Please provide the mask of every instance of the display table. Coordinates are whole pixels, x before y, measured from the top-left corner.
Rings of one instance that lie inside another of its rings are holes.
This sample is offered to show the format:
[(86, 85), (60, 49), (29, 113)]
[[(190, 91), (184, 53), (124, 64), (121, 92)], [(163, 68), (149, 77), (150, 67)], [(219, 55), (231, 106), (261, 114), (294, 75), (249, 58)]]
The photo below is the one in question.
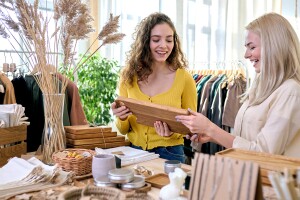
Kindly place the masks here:
[[(57, 196), (61, 193), (75, 187), (79, 187), (82, 188), (86, 186), (87, 185), (94, 185), (93, 183), (93, 179), (91, 175), (85, 177), (84, 176), (80, 177), (77, 177), (71, 185), (65, 185), (43, 191), (38, 191), (25, 194), (21, 195), (26, 199), (26, 197), (33, 196), (35, 200), (36, 199), (39, 199), (41, 195), (47, 195), (53, 196), (51, 197)], [(154, 174), (164, 173), (164, 164), (165, 160), (160, 158), (157, 158), (152, 160), (143, 162), (138, 164), (140, 166), (142, 166), (154, 172)], [(160, 189), (159, 188), (151, 187), (151, 189), (148, 193), (148, 195), (152, 197), (153, 199), (158, 200), (159, 198), (159, 193)], [(182, 164), (181, 168), (185, 171), (189, 171), (193, 168), (189, 165)], [(123, 168), (132, 168), (137, 165), (135, 164), (134, 165), (130, 165)], [(9, 198), (12, 199), (20, 199), (15, 197)]]
[[(39, 192), (38, 187), (36, 192), (27, 193), (22, 195), (23, 199), (31, 199), (28, 197), (33, 197), (33, 199), (46, 199), (45, 196), (48, 199), (56, 199), (61, 193), (74, 188), (75, 187), (83, 188), (88, 185), (94, 185), (92, 176), (90, 175), (85, 177), (83, 176), (74, 180), (72, 184), (68, 184), (53, 188), (45, 190), (40, 191)], [(146, 168), (154, 172), (154, 174), (164, 173), (164, 164), (165, 160), (160, 158), (157, 158), (152, 160), (139, 163), (138, 165)], [(263, 193), (264, 199), (276, 199), (276, 197), (272, 188), (268, 186), (263, 186)], [(154, 199), (157, 200), (159, 199), (159, 195), (160, 189), (152, 186), (150, 190), (149, 192), (148, 190), (148, 195)], [(185, 171), (192, 171), (192, 166), (184, 164), (182, 164), (181, 168)], [(131, 165), (124, 167), (127, 168), (133, 168), (136, 164), (132, 165)], [(188, 191), (185, 191), (185, 195), (187, 198), (188, 194)], [(12, 199), (21, 199), (16, 197), (9, 198)]]

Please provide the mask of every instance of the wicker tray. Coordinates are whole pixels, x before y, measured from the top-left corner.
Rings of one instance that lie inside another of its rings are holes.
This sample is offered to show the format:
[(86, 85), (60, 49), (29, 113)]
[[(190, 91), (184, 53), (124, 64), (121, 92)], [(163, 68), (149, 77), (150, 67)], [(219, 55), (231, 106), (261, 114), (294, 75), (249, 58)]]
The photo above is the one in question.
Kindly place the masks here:
[[(57, 163), (64, 171), (70, 171), (74, 172), (76, 176), (80, 176), (85, 175), (91, 173), (92, 169), (92, 161), (93, 155), (97, 154), (94, 152), (96, 151), (85, 149), (66, 149), (64, 150), (58, 151), (54, 153), (53, 152), (52, 158), (56, 164)], [(84, 152), (88, 152), (92, 155), (91, 156), (80, 158), (71, 158), (67, 157), (67, 153), (69, 152), (78, 152), (76, 153), (81, 154)]]

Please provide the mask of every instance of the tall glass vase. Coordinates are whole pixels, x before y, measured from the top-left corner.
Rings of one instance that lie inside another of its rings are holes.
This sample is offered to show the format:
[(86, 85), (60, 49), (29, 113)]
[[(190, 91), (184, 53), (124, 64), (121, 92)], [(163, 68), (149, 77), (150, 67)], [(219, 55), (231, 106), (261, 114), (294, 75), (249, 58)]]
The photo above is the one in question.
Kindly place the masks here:
[(66, 148), (66, 139), (65, 132), (63, 124), (63, 119), (64, 101), (65, 95), (63, 94), (43, 94), (44, 113), (45, 121), (44, 127), (43, 134), (42, 148), (43, 162), (47, 164), (53, 164), (52, 155), (55, 152)]

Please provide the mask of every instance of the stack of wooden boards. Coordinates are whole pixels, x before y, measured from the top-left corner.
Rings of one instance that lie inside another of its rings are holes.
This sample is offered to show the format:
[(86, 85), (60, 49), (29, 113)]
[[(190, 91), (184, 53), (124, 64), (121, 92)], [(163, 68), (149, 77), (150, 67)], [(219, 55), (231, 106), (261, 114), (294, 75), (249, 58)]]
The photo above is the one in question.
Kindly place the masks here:
[(88, 125), (81, 125), (77, 126), (65, 126), (65, 129), (67, 141), (67, 147), (70, 148), (74, 148), (93, 149), (96, 147), (105, 149), (108, 148), (123, 146), (128, 146), (130, 145), (129, 141), (125, 139), (125, 136), (123, 136), (117, 135), (117, 132), (113, 131), (112, 132), (112, 127), (106, 126), (89, 127)]

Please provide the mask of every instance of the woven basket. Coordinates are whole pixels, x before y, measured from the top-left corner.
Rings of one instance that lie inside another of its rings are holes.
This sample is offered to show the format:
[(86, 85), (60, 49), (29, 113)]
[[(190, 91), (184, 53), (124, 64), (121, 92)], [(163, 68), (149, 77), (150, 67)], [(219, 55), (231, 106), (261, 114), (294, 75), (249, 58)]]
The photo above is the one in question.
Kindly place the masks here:
[[(91, 173), (92, 169), (92, 159), (94, 154), (95, 156), (95, 151), (86, 149), (66, 149), (64, 150), (58, 151), (52, 154), (52, 158), (56, 164), (57, 163), (64, 171), (70, 171), (74, 172), (76, 176), (86, 175), (87, 174)], [(69, 152), (75, 152), (79, 154), (81, 154), (84, 152), (88, 152), (92, 155), (91, 156), (80, 158), (71, 158), (67, 157), (67, 153)]]

